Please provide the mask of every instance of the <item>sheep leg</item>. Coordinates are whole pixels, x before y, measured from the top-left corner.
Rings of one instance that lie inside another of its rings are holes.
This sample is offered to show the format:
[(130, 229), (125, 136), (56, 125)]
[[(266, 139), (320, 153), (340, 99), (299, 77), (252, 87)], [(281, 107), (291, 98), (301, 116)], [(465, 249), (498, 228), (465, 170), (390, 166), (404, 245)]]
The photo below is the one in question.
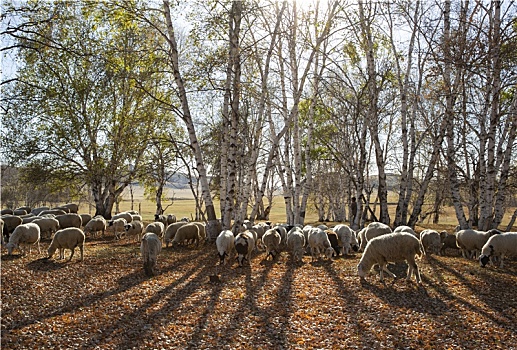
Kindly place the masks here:
[(381, 269), (380, 269), (382, 274), (383, 270), (385, 272), (390, 276), (393, 278), (396, 278), (396, 275), (390, 271), (387, 267), (387, 263), (383, 263)]
[(75, 247), (71, 249), (71, 254), (68, 260), (69, 261), (71, 261), (75, 251)]
[(81, 256), (80, 261), (83, 261), (84, 250), (84, 246), (82, 244), (79, 248), (80, 250), (80, 254)]

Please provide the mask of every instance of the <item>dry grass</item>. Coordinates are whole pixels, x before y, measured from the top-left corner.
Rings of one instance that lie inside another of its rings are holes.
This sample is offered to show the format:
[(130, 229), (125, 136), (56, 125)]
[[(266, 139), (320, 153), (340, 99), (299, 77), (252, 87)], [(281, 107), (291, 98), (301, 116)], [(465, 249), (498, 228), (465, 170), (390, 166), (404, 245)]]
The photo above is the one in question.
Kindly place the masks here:
[[(517, 260), (509, 260), (504, 268), (480, 268), (477, 262), (464, 259), (454, 253), (419, 263), (423, 279), (422, 286), (400, 279), (382, 285), (373, 271), (367, 283), (361, 283), (355, 273), (360, 253), (331, 261), (322, 260), (312, 263), (310, 256), (305, 256), (303, 264), (293, 265), (284, 251), (278, 262), (264, 261), (264, 252), (254, 253), (250, 267), (218, 267), (215, 247), (164, 249), (158, 260), (159, 274), (151, 279), (144, 275), (137, 242), (113, 241), (113, 235), (87, 243), (84, 261), (63, 262), (43, 259), (45, 255), (2, 257), (2, 298), (1, 349), (221, 349), (456, 349), (517, 349)], [(405, 274), (405, 264), (397, 264), (389, 268), (403, 278)], [(211, 275), (219, 275), (221, 282), (215, 283), (208, 281)]]

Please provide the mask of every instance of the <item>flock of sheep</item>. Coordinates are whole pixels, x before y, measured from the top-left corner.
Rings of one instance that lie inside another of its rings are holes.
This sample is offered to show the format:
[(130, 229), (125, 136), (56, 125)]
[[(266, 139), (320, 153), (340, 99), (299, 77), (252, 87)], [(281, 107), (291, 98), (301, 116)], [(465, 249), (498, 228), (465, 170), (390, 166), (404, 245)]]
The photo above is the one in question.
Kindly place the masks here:
[[(364, 279), (375, 264), (379, 266), (380, 280), (384, 281), (384, 273), (396, 277), (387, 267), (388, 263), (406, 262), (408, 266), (407, 281), (414, 275), (417, 282), (422, 282), (416, 260), (417, 256), (425, 258), (432, 254), (444, 254), (447, 248), (460, 249), (464, 258), (478, 258), (481, 266), (498, 261), (502, 268), (505, 256), (517, 256), (517, 232), (503, 233), (494, 229), (486, 232), (471, 229), (461, 230), (453, 234), (428, 229), (418, 233), (408, 226), (401, 226), (392, 231), (389, 226), (375, 221), (358, 232), (343, 224), (328, 228), (325, 224), (317, 227), (285, 224), (273, 225), (269, 222), (254, 224), (246, 220), (235, 235), (231, 230), (222, 230), (215, 241), (221, 265), (231, 263), (236, 259), (239, 266), (250, 264), (253, 251), (265, 250), (265, 259), (276, 259), (285, 250), (295, 264), (301, 262), (305, 254), (310, 254), (312, 261), (320, 258), (322, 254), (328, 259), (341, 255), (348, 255), (352, 251), (363, 252), (356, 270), (360, 278)], [(77, 214), (78, 208), (77, 204), (68, 204), (52, 209), (45, 207), (32, 209), (24, 206), (15, 210), (2, 210), (0, 225), (2, 232), (2, 247), (6, 248), (10, 256), (15, 248), (25, 254), (24, 246), (28, 247), (30, 254), (32, 245), (36, 245), (40, 253), (39, 243), (41, 238), (51, 238), (47, 259), (52, 257), (59, 248), (59, 259), (64, 259), (64, 249), (71, 250), (69, 262), (78, 246), (83, 261), (85, 240), (87, 235), (93, 238), (111, 228), (116, 240), (127, 236), (128, 242), (133, 237), (139, 242), (145, 274), (155, 276), (157, 259), (165, 242), (165, 247), (172, 246), (204, 243), (207, 239), (205, 223), (191, 222), (186, 217), (178, 221), (174, 215), (155, 215), (155, 221), (144, 226), (141, 215), (134, 211), (119, 213), (108, 221), (101, 216), (92, 217), (88, 214)]]

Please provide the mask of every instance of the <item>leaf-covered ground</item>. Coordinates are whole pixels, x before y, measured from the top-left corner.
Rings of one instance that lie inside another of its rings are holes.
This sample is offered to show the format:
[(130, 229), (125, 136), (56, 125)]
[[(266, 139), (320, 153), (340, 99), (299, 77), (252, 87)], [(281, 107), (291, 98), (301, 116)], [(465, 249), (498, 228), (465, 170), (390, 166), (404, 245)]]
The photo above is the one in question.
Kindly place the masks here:
[[(207, 245), (199, 249), (190, 248), (164, 249), (158, 259), (159, 274), (151, 278), (144, 276), (138, 242), (116, 241), (109, 239), (87, 242), (84, 261), (73, 260), (69, 262), (43, 259), (49, 242), (42, 243), (42, 254), (34, 253), (25, 257), (3, 255), (1, 267), (1, 349), (335, 349), (517, 349), (517, 260), (509, 259), (503, 269), (491, 267), (482, 270), (476, 261), (469, 261), (452, 252), (447, 256), (418, 261), (423, 279), (422, 285), (407, 282), (402, 278), (382, 284), (373, 270), (366, 283), (360, 283), (355, 270), (361, 254), (338, 258), (331, 262), (323, 260), (312, 263), (310, 256), (304, 256), (304, 264), (292, 265), (286, 252), (276, 262), (264, 261), (265, 252), (255, 253), (250, 267), (238, 268), (235, 262), (231, 268), (219, 267), (215, 246)], [(389, 266), (398, 275), (405, 277), (405, 264)], [(218, 275), (221, 282), (210, 282), (210, 275)]]

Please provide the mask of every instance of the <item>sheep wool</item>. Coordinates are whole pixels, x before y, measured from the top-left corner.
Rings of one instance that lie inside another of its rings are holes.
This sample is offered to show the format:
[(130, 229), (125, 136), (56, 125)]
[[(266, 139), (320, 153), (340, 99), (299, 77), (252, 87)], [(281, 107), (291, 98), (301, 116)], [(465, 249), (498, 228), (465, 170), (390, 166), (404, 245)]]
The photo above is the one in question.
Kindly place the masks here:
[(275, 229), (269, 229), (263, 234), (262, 241), (265, 247), (266, 251), (266, 255), (265, 259), (267, 260), (270, 255), (273, 260), (277, 257), (280, 252), (280, 246), (282, 237), (279, 232)]
[(33, 223), (28, 223), (26, 224), (22, 224), (17, 226), (14, 230), (10, 237), (6, 247), (8, 251), (8, 255), (11, 255), (13, 250), (17, 248), (25, 255), (25, 250), (23, 249), (23, 245), (27, 245), (29, 248), (29, 255), (31, 252), (31, 246), (36, 243), (38, 247), (38, 251), (40, 254), (39, 240), (40, 242), (40, 228), (37, 224)]
[(371, 239), (368, 243), (358, 265), (358, 275), (362, 280), (376, 263), (380, 268), (380, 281), (383, 281), (383, 273), (385, 272), (394, 278), (397, 276), (387, 269), (387, 262), (395, 262), (406, 261), (409, 267), (406, 280), (410, 280), (413, 273), (416, 279), (417, 283), (421, 282), (419, 270), (415, 260), (415, 256), (423, 254), (419, 240), (412, 234), (404, 232), (396, 232), (382, 235)]
[(80, 256), (80, 261), (82, 261), (84, 257), (84, 251), (85, 235), (83, 231), (78, 228), (73, 227), (69, 228), (62, 229), (56, 232), (52, 241), (48, 249), (48, 259), (52, 258), (53, 255), (58, 248), (59, 250), (59, 259), (64, 259), (64, 250), (68, 249), (72, 251), (68, 260), (70, 262), (74, 255), (76, 247), (79, 247), (81, 258)]
[(291, 255), (291, 259), (295, 262), (301, 262), (303, 258), (304, 250), (305, 244), (306, 246), (305, 237), (303, 233), (303, 230), (299, 228), (295, 228), (288, 233), (287, 244), (288, 249)]
[(143, 261), (143, 265), (144, 269), (146, 275), (151, 276), (156, 275), (156, 270), (157, 258), (160, 253), (162, 248), (162, 244), (159, 237), (154, 233), (147, 231), (142, 238), (140, 249)]
[(235, 248), (238, 255), (237, 257), (239, 265), (239, 267), (243, 267), (244, 261), (248, 261), (250, 265), (251, 254), (255, 246), (255, 242), (253, 236), (249, 231), (245, 231), (238, 234), (235, 238)]
[(233, 231), (228, 230), (224, 230), (217, 236), (216, 241), (216, 246), (218, 251), (218, 255), (220, 260), (220, 264), (224, 264), (229, 261), (230, 257), (235, 250), (235, 237), (232, 232)]
[(502, 268), (504, 263), (504, 257), (517, 256), (517, 232), (508, 232), (494, 235), (490, 237), (482, 248), (480, 256), (479, 255), (480, 266), (485, 267), (488, 262), (491, 262), (490, 258), (494, 256), (500, 257), (500, 268)]

